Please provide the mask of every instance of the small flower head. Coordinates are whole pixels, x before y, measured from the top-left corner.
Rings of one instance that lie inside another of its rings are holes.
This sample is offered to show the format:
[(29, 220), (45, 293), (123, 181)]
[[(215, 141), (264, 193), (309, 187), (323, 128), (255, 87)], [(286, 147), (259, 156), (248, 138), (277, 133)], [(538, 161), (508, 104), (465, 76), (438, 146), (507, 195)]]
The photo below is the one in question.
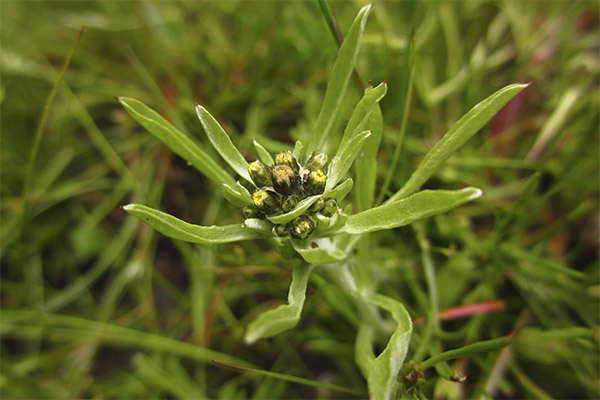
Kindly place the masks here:
[(254, 182), (258, 187), (267, 186), (271, 186), (272, 184), (270, 170), (270, 168), (259, 160), (252, 162), (249, 166), (249, 173), (251, 177)]
[(298, 187), (298, 176), (290, 166), (283, 164), (279, 165), (275, 165), (272, 169), (272, 177), (273, 187), (278, 193), (286, 195), (290, 195), (295, 192)]
[(321, 194), (324, 192), (327, 178), (321, 169), (317, 169), (319, 170), (311, 171), (306, 177), (306, 181), (304, 185), (305, 190), (308, 194), (313, 195)]
[(322, 208), (324, 204), (324, 200), (320, 197), (313, 203), (309, 209), (310, 212), (318, 212)]
[(292, 196), (286, 196), (283, 200), (281, 207), (284, 212), (287, 212), (291, 211), (295, 207), (297, 203), (296, 199)]
[(306, 164), (306, 168), (311, 171), (321, 170), (325, 170), (324, 169), (327, 163), (328, 159), (327, 155), (323, 153), (315, 151), (311, 155), (309, 159)]
[(293, 220), (289, 225), (289, 231), (292, 237), (296, 239), (306, 239), (312, 232), (316, 226), (315, 222), (310, 217), (306, 215), (302, 215)]
[(248, 206), (244, 206), (241, 210), (241, 213), (244, 219), (257, 218), (260, 216), (260, 212), (257, 207), (250, 205), (246, 205)]
[(288, 225), (286, 225), (278, 224), (273, 227), (273, 232), (276, 236), (283, 237), (289, 236), (290, 234), (288, 227)]
[(279, 195), (271, 190), (267, 190), (264, 188), (255, 191), (253, 195), (253, 201), (256, 207), (263, 212), (268, 215), (272, 215), (279, 211), (281, 200)]
[(286, 151), (284, 152), (278, 153), (275, 157), (275, 165), (286, 165), (291, 168), (296, 173), (298, 173), (299, 169), (298, 163), (290, 151)]
[(320, 212), (323, 216), (328, 217), (332, 217), (338, 210), (338, 204), (336, 200), (332, 198), (330, 198), (326, 200), (325, 199), (323, 207)]

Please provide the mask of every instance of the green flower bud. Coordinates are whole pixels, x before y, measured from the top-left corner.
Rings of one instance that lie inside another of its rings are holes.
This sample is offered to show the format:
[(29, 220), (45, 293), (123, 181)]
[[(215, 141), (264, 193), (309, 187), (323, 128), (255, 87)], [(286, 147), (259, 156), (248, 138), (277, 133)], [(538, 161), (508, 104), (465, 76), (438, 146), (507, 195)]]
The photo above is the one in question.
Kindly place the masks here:
[(251, 163), (248, 170), (251, 177), (254, 182), (258, 187), (267, 186), (271, 186), (272, 184), (270, 170), (270, 168), (259, 160), (258, 160)]
[(255, 205), (258, 209), (262, 211), (266, 214), (271, 215), (278, 212), (280, 207), (281, 201), (280, 196), (276, 193), (270, 190), (266, 190), (263, 188), (255, 191), (252, 197)]
[(291, 235), (288, 229), (288, 225), (275, 225), (273, 228), (273, 232), (276, 236), (283, 237)]
[(297, 202), (295, 198), (292, 196), (288, 196), (284, 198), (284, 199), (281, 206), (284, 212), (288, 212), (292, 210), (296, 206)]
[(311, 155), (305, 166), (308, 170), (313, 171), (319, 170), (319, 169), (323, 170), (327, 163), (328, 159), (327, 155), (323, 153), (315, 151)]
[(324, 200), (322, 198), (318, 198), (316, 202), (315, 200), (315, 204), (314, 202), (309, 209), (309, 212), (318, 212), (322, 208), (324, 204)]
[(260, 216), (260, 212), (257, 208), (257, 207), (250, 205), (246, 205), (248, 206), (244, 206), (241, 210), (241, 215), (242, 215), (244, 219), (254, 218), (258, 218)]
[(316, 226), (315, 222), (309, 217), (305, 215), (302, 215), (293, 220), (290, 224), (289, 229), (291, 236), (296, 239), (306, 239), (312, 232)]
[(290, 166), (286, 165), (275, 165), (272, 169), (272, 176), (273, 188), (278, 192), (285, 195), (289, 195), (293, 193), (297, 190), (298, 186), (298, 176)]
[(325, 200), (323, 207), (320, 212), (323, 216), (328, 217), (332, 217), (338, 210), (338, 204), (336, 200), (332, 198), (328, 198), (330, 199)]
[(319, 170), (309, 172), (311, 173), (305, 175), (306, 179), (304, 186), (305, 191), (310, 195), (314, 195), (321, 194), (324, 192), (327, 177), (326, 176), (321, 169), (317, 169)]
[(290, 151), (285, 151), (287, 152), (282, 152), (277, 154), (275, 157), (275, 165), (286, 165), (290, 167), (295, 173), (299, 173), (299, 168), (298, 164), (296, 160)]

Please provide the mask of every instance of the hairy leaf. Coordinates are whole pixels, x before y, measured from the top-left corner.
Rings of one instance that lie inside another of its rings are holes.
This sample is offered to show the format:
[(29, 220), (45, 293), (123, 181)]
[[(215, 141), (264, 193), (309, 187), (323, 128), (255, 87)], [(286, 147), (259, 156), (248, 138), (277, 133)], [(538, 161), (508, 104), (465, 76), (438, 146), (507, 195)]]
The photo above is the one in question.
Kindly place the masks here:
[(249, 165), (243, 156), (235, 146), (228, 135), (216, 120), (205, 108), (200, 105), (196, 105), (196, 111), (198, 116), (210, 141), (221, 156), (234, 170), (239, 175), (250, 182), (252, 181), (248, 171)]
[(511, 99), (529, 84), (512, 84), (499, 90), (475, 106), (456, 123), (444, 136), (425, 156), (420, 164), (402, 188), (387, 200), (386, 203), (390, 203), (406, 197), (417, 191), (441, 166), (452, 154), (462, 146), (478, 131)]
[(369, 13), (372, 5), (367, 5), (360, 10), (344, 40), (339, 50), (328, 84), (324, 100), (314, 128), (312, 148), (317, 149), (322, 149), (329, 136), (340, 106), (345, 97), (346, 90), (359, 53), (360, 45), (366, 22)]
[(275, 216), (267, 216), (267, 219), (273, 223), (278, 224), (284, 224), (289, 222), (301, 215), (315, 202), (322, 196), (319, 195), (315, 195), (306, 198), (297, 203), (296, 207), (292, 210), (286, 213)]
[(248, 229), (242, 224), (238, 224), (222, 226), (213, 226), (209, 227), (190, 224), (175, 217), (152, 208), (138, 204), (129, 204), (122, 207), (125, 211), (151, 226), (166, 236), (176, 239), (194, 243), (225, 243), (266, 237), (255, 230)]
[(244, 340), (246, 343), (251, 344), (262, 338), (271, 337), (296, 326), (299, 321), (306, 296), (306, 291), (308, 279), (313, 266), (302, 263), (294, 268), (292, 280), (289, 290), (288, 297), (288, 304), (280, 306), (272, 310), (267, 311), (261, 314), (249, 324)]
[(165, 119), (153, 110), (137, 100), (131, 98), (121, 97), (118, 99), (128, 113), (139, 123), (151, 133), (164, 143), (176, 153), (217, 184), (224, 184), (235, 185), (235, 180), (207, 154), (188, 137), (172, 125)]
[(352, 178), (348, 178), (342, 183), (333, 189), (327, 194), (327, 198), (333, 198), (340, 203), (347, 195), (353, 187), (353, 182)]
[(356, 134), (365, 129), (362, 128), (374, 129), (370, 126), (366, 126), (366, 124), (379, 102), (385, 95), (387, 91), (387, 86), (386, 81), (374, 88), (370, 88), (365, 91), (365, 93), (354, 109), (352, 114), (347, 124), (339, 147), (343, 147), (346, 143), (349, 140)]
[(455, 191), (439, 190), (425, 190), (417, 193), (405, 199), (400, 200), (393, 203), (388, 203), (350, 216), (345, 229), (347, 233), (356, 234), (394, 228), (409, 224), (417, 220), (448, 211), (469, 201), (479, 198), (483, 193), (480, 189), (472, 187), (468, 187), (463, 189)]
[(271, 154), (258, 142), (255, 140), (253, 140), (253, 144), (257, 152), (259, 157), (262, 162), (268, 165), (273, 165), (274, 161)]
[(236, 185), (237, 186), (232, 187), (226, 184), (223, 184), (223, 192), (225, 199), (234, 205), (241, 207), (248, 205), (252, 205), (253, 203), (250, 193), (246, 189), (242, 187), (245, 190), (240, 190), (240, 186)]
[(334, 246), (330, 239), (325, 238), (323, 239), (307, 240), (303, 241), (291, 240), (294, 250), (296, 250), (305, 261), (311, 264), (327, 264), (339, 262), (346, 258), (347, 256), (344, 252)]
[(337, 184), (350, 168), (356, 157), (363, 146), (367, 138), (371, 135), (371, 131), (363, 131), (348, 140), (344, 146), (339, 148), (337, 153), (331, 162), (328, 173), (325, 193), (329, 192)]

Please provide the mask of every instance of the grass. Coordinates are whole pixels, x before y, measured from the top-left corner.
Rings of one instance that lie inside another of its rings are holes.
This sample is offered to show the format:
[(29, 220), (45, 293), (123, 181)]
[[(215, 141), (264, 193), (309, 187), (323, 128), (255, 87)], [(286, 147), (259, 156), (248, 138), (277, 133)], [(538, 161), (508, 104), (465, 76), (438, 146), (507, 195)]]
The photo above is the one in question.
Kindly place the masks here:
[[(1, 322), (0, 393), (3, 398), (117, 397), (122, 398), (365, 398), (368, 386), (355, 362), (354, 345), (361, 323), (354, 301), (337, 283), (341, 277), (326, 270), (310, 276), (302, 318), (296, 328), (248, 346), (242, 341), (249, 324), (261, 313), (283, 303), (294, 267), (263, 240), (196, 246), (167, 238), (119, 210), (119, 204), (143, 203), (194, 223), (209, 226), (241, 223), (237, 209), (224, 201), (220, 189), (135, 123), (113, 97), (122, 96), (141, 99), (217, 159), (196, 115), (195, 103), (204, 104), (227, 131), (248, 161), (256, 158), (254, 138), (272, 153), (293, 147), (294, 140), (311, 136), (319, 111), (340, 42), (333, 34), (348, 31), (361, 2), (1, 2), (0, 191)], [(373, 5), (352, 79), (338, 117), (328, 129), (340, 135), (362, 92), (359, 81), (387, 82), (387, 93), (380, 103), (384, 123), (375, 189), (380, 204), (402, 187), (427, 152), (455, 122), (475, 104), (512, 82), (532, 82), (424, 184), (426, 189), (456, 189), (473, 185), (487, 192), (480, 200), (408, 226), (374, 233), (356, 251), (357, 261), (371, 263), (378, 294), (403, 302), (415, 324), (405, 364), (397, 379), (396, 396), (410, 398), (598, 398), (600, 277), (598, 268), (599, 122), (598, 6), (593, 2), (506, 2), (465, 3), (382, 2)], [(396, 324), (380, 316), (391, 332), (371, 332), (378, 353)], [(364, 200), (354, 197), (355, 207), (363, 208)]]

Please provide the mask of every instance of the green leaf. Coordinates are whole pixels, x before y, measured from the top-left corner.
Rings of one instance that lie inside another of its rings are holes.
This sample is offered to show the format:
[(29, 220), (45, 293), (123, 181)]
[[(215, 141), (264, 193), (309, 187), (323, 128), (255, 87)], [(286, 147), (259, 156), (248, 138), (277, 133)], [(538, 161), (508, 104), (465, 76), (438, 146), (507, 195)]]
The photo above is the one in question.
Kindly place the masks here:
[(352, 178), (348, 178), (342, 183), (333, 189), (327, 194), (327, 198), (333, 198), (340, 203), (347, 195), (353, 186), (353, 182)]
[(469, 201), (479, 198), (483, 193), (480, 189), (472, 187), (468, 187), (463, 189), (455, 191), (439, 190), (424, 190), (404, 199), (367, 210), (350, 216), (345, 229), (347, 233), (357, 234), (399, 227), (409, 224), (417, 220), (448, 211)]
[(317, 214), (316, 218), (319, 220), (319, 224), (316, 229), (314, 233), (319, 236), (325, 236), (333, 234), (341, 230), (345, 225), (348, 219), (348, 215), (340, 211), (329, 218), (321, 215)]
[(168, 214), (146, 206), (138, 204), (128, 204), (122, 209), (151, 226), (162, 234), (175, 239), (195, 243), (225, 243), (259, 238), (263, 238), (264, 235), (245, 227), (243, 224), (238, 224), (222, 226), (214, 226), (208, 227), (190, 224)]
[(232, 187), (226, 184), (223, 184), (223, 192), (225, 199), (234, 205), (241, 207), (248, 205), (252, 205), (253, 203), (250, 193), (246, 189), (242, 187), (244, 191), (239, 190), (239, 186)]
[(296, 250), (305, 261), (311, 264), (329, 264), (339, 262), (345, 259), (347, 256), (344, 252), (334, 246), (330, 239), (325, 238), (323, 239), (313, 239), (315, 240), (308, 239), (303, 241), (291, 240), (294, 250)]
[(244, 340), (248, 344), (254, 344), (258, 339), (274, 336), (297, 325), (298, 324), (306, 296), (306, 291), (308, 279), (313, 266), (301, 263), (294, 268), (292, 280), (289, 290), (288, 297), (288, 304), (280, 306), (272, 310), (267, 311), (261, 314), (249, 324)]
[[(397, 326), (384, 350), (375, 359), (371, 361), (366, 378), (368, 383), (369, 397), (373, 399), (390, 399), (395, 386), (396, 380), (400, 371), (408, 350), (412, 328), (412, 322), (410, 317), (403, 304), (389, 297), (373, 293), (365, 295), (365, 299), (370, 303), (384, 309), (390, 313)], [(369, 360), (363, 356), (363, 362), (369, 362)]]
[(325, 193), (328, 193), (348, 171), (362, 147), (366, 139), (371, 135), (371, 131), (364, 131), (351, 138), (344, 146), (339, 148), (337, 153), (331, 162), (328, 173)]
[(289, 222), (301, 215), (315, 202), (322, 196), (320, 195), (314, 195), (306, 198), (297, 203), (296, 207), (292, 210), (286, 213), (275, 216), (267, 216), (268, 220), (275, 224), (284, 224)]
[(255, 218), (249, 218), (244, 221), (245, 228), (251, 229), (260, 233), (265, 237), (273, 236), (273, 225), (267, 221), (261, 219)]
[(402, 188), (387, 200), (386, 203), (390, 203), (406, 197), (417, 191), (442, 165), (451, 155), (463, 145), (489, 121), (505, 104), (529, 84), (514, 84), (505, 87), (499, 90), (475, 106), (456, 123), (444, 136), (425, 156), (421, 163)]
[(302, 163), (305, 161), (302, 159), (303, 155), (303, 145), (301, 141), (296, 141), (295, 144), (294, 148), (292, 152), (292, 153), (294, 157), (298, 162)]
[(377, 179), (377, 154), (382, 137), (383, 127), (383, 117), (379, 105), (376, 105), (367, 122), (369, 128), (371, 128), (373, 133), (371, 138), (367, 142), (357, 157), (356, 166), (356, 179), (357, 183), (356, 198), (357, 211), (361, 211), (369, 208), (372, 206), (375, 190), (375, 186)]
[[(385, 81), (374, 88), (367, 88), (362, 98), (356, 106), (347, 124), (339, 147), (343, 147), (352, 137), (362, 131), (379, 102), (385, 95), (387, 92), (387, 85)], [(367, 126), (368, 129), (373, 129), (373, 126)]]
[(253, 140), (253, 144), (259, 156), (260, 160), (264, 163), (268, 165), (273, 165), (274, 161), (271, 155), (260, 143), (255, 140)]
[(339, 50), (328, 84), (323, 104), (314, 127), (312, 147), (316, 149), (322, 149), (324, 146), (330, 134), (341, 104), (344, 99), (350, 77), (355, 66), (356, 60), (358, 56), (361, 41), (368, 15), (372, 5), (367, 5), (360, 10), (344, 40)]
[(200, 105), (196, 105), (196, 111), (198, 116), (209, 139), (217, 151), (221, 156), (233, 169), (239, 175), (250, 182), (253, 182), (248, 172), (249, 164), (232, 142), (228, 134), (223, 129), (213, 116), (203, 107)]
[(177, 154), (190, 163), (201, 172), (214, 182), (220, 185), (224, 183), (232, 186), (235, 185), (235, 180), (207, 154), (188, 137), (172, 125), (165, 119), (153, 110), (137, 100), (120, 96), (119, 101), (130, 115), (140, 124)]

